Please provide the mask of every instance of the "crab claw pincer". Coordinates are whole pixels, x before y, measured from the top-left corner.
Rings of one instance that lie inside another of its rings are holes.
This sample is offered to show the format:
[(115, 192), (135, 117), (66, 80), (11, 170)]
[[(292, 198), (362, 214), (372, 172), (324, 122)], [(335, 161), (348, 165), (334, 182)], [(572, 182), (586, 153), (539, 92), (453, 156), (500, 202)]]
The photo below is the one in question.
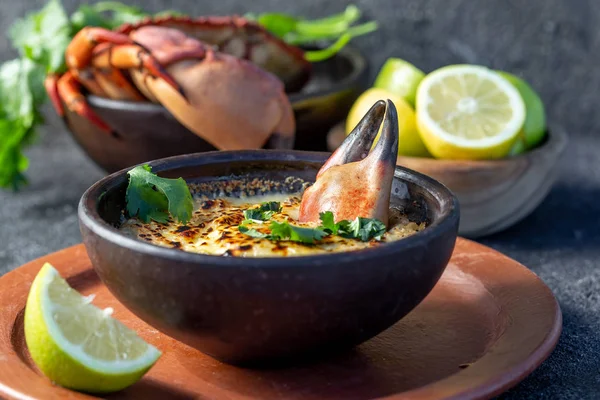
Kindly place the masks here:
[[(305, 190), (300, 205), (299, 222), (319, 222), (321, 212), (333, 211), (335, 221), (352, 220), (358, 217), (377, 219), (388, 225), (388, 215), (392, 183), (398, 152), (398, 119), (396, 110), (392, 101), (379, 100), (371, 108), (354, 129), (319, 170), (314, 184)], [(383, 120), (383, 127), (380, 138), (371, 152), (369, 153)]]

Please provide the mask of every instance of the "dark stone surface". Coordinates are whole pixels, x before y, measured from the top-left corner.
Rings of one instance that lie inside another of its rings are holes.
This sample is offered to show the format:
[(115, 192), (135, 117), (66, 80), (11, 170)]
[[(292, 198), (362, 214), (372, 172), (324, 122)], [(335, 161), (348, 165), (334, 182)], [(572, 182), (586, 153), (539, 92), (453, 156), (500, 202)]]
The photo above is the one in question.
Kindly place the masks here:
[[(600, 257), (600, 142), (595, 131), (600, 125), (600, 114), (595, 109), (596, 94), (600, 83), (598, 71), (600, 36), (600, 2), (593, 0), (496, 0), (480, 1), (458, 0), (364, 0), (356, 2), (369, 17), (378, 19), (382, 27), (376, 34), (353, 42), (372, 56), (373, 74), (388, 56), (395, 55), (409, 60), (427, 71), (449, 63), (479, 63), (521, 74), (540, 92), (547, 106), (551, 125), (562, 125), (571, 136), (571, 143), (562, 162), (562, 174), (547, 198), (531, 216), (509, 230), (480, 240), (525, 264), (540, 276), (554, 292), (560, 302), (564, 316), (564, 329), (559, 345), (551, 357), (524, 382), (500, 397), (508, 399), (594, 399), (600, 396), (600, 266), (597, 261)], [(47, 126), (41, 132), (41, 141), (28, 151), (32, 166), (28, 173), (32, 183), (19, 194), (0, 192), (0, 274), (34, 258), (79, 242), (80, 238), (75, 211), (78, 200), (85, 189), (103, 175), (86, 157), (70, 138), (57, 118), (50, 111)], [(291, 10), (309, 17), (339, 11), (347, 2), (311, 0), (299, 2), (282, 2), (275, 0), (260, 0), (249, 2), (226, 0), (207, 2), (150, 0), (142, 2), (150, 9), (158, 11), (163, 3), (172, 8), (206, 14), (269, 10)], [(0, 26), (5, 30), (15, 18), (44, 3), (40, 0), (21, 0), (0, 3)], [(5, 60), (14, 55), (5, 36), (0, 38), (0, 59)], [(77, 2), (68, 0), (70, 9)]]

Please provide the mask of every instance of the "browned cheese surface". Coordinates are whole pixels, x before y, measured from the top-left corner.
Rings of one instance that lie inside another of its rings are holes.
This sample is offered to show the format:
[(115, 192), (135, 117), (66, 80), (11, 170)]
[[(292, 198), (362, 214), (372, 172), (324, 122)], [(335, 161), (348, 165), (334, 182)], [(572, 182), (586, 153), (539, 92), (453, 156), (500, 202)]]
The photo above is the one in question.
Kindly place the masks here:
[(190, 252), (218, 255), (225, 255), (247, 257), (267, 257), (296, 256), (356, 250), (382, 245), (383, 243), (404, 238), (425, 228), (425, 224), (412, 222), (397, 210), (392, 209), (390, 213), (390, 227), (380, 241), (374, 240), (367, 242), (330, 235), (312, 245), (288, 241), (274, 241), (262, 238), (255, 238), (239, 231), (238, 227), (244, 219), (243, 211), (258, 207), (262, 201), (279, 201), (282, 207), (282, 212), (274, 214), (271, 220), (250, 225), (249, 227), (268, 234), (270, 221), (289, 222), (291, 225), (315, 228), (319, 223), (299, 223), (297, 219), (300, 202), (300, 194), (295, 195), (266, 195), (241, 198), (195, 199), (195, 210), (192, 218), (185, 226), (172, 220), (164, 224), (154, 222), (146, 223), (134, 218), (128, 220), (119, 227), (124, 232), (141, 240), (161, 246), (175, 248)]

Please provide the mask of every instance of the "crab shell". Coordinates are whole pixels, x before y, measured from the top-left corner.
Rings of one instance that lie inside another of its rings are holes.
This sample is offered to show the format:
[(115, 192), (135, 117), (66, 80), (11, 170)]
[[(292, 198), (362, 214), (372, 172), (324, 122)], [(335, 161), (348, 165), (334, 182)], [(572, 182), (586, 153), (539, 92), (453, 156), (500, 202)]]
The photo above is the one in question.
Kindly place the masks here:
[(145, 26), (155, 26), (176, 29), (195, 39), (212, 46), (219, 52), (228, 54), (240, 59), (245, 59), (276, 76), (283, 81), (287, 93), (299, 91), (308, 81), (312, 73), (312, 64), (304, 58), (304, 53), (300, 48), (289, 45), (270, 33), (257, 23), (238, 16), (213, 16), (196, 18), (186, 17), (174, 17), (146, 18), (134, 24), (125, 24), (115, 30), (127, 35)]
[(219, 149), (231, 150), (261, 148), (274, 134), (280, 143), (286, 143), (286, 147), (292, 147), (295, 133), (295, 121), (293, 111), (280, 80), (251, 62), (217, 51), (177, 29), (150, 25), (131, 31), (130, 36), (134, 42), (146, 48), (174, 80), (180, 85), (185, 97), (166, 81), (160, 78), (149, 78), (145, 71), (130, 70), (131, 76), (137, 87), (147, 98), (164, 106), (183, 124)]
[[(314, 184), (305, 190), (300, 204), (299, 222), (319, 222), (321, 212), (333, 211), (336, 222), (343, 220), (353, 220), (358, 217), (377, 219), (388, 226), (388, 216), (393, 179), (398, 153), (398, 118), (396, 108), (390, 99), (386, 101), (380, 100), (375, 103), (353, 130), (319, 170)], [(380, 138), (370, 153), (369, 152), (383, 120), (383, 126)]]

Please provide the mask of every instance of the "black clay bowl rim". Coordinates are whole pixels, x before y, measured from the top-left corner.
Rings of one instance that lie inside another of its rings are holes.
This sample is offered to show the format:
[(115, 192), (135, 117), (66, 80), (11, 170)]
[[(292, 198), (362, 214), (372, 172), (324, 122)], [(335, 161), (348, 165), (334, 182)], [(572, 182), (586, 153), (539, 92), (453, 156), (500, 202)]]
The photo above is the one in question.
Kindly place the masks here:
[[(458, 227), (459, 217), (459, 207), (457, 198), (447, 187), (432, 178), (407, 168), (396, 166), (395, 177), (416, 184), (432, 194), (434, 198), (445, 200), (446, 207), (442, 207), (439, 217), (424, 229), (410, 236), (375, 247), (353, 251), (291, 257), (228, 257), (188, 252), (147, 243), (127, 236), (103, 219), (99, 214), (97, 205), (104, 193), (113, 190), (127, 181), (127, 173), (133, 166), (103, 177), (84, 192), (78, 206), (78, 217), (81, 224), (101, 238), (119, 247), (123, 247), (133, 251), (170, 260), (201, 265), (216, 265), (224, 267), (287, 267), (303, 265), (320, 266), (350, 262), (363, 261), (410, 251), (416, 247), (424, 246), (437, 236)], [(331, 153), (290, 150), (237, 150), (235, 151), (216, 151), (188, 154), (164, 158), (145, 163), (152, 167), (153, 172), (158, 173), (174, 168), (197, 167), (227, 161), (234, 158), (236, 162), (279, 161), (318, 163), (323, 164)]]
[[(350, 61), (352, 68), (351, 73), (339, 81), (326, 88), (307, 92), (300, 92), (288, 94), (289, 99), (293, 106), (297, 103), (301, 103), (305, 101), (326, 96), (346, 90), (359, 81), (361, 76), (366, 73), (368, 64), (366, 57), (358, 49), (351, 46), (346, 46), (336, 55), (345, 58)], [(95, 107), (106, 109), (116, 109), (140, 112), (155, 112), (165, 108), (159, 104), (148, 102), (137, 102), (118, 100), (101, 97), (89, 94), (87, 97), (88, 102)]]

